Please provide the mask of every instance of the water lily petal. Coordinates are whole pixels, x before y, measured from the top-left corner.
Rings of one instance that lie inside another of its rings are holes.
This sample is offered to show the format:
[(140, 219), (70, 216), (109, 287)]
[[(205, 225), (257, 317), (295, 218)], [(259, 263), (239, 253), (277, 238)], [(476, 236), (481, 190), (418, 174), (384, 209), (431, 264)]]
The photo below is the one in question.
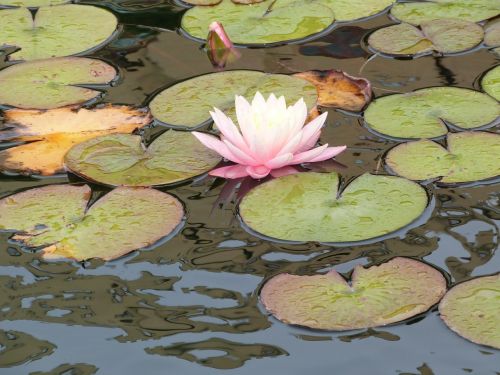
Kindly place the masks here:
[(313, 159), (309, 160), (309, 162), (318, 162), (330, 159), (341, 153), (346, 150), (347, 146), (343, 145), (345, 146), (329, 147), (325, 149), (321, 154)]
[(244, 140), (247, 145), (252, 152), (255, 150), (254, 145), (256, 139), (255, 128), (253, 125), (251, 114), (251, 106), (249, 102), (242, 96), (235, 96), (235, 104), (237, 120)]
[(216, 126), (225, 138), (226, 138), (233, 144), (237, 147), (241, 148), (244, 152), (248, 153), (249, 149), (241, 134), (236, 126), (233, 122), (232, 119), (227, 116), (221, 111), (217, 108), (214, 108), (214, 112), (209, 112)]
[(246, 165), (255, 166), (260, 164), (252, 157), (253, 156), (247, 154), (227, 140), (223, 138), (222, 142), (225, 144), (229, 151), (234, 157), (234, 158), (238, 160), (237, 163)]
[(299, 164), (307, 162), (311, 162), (314, 159), (319, 156), (327, 149), (328, 145), (329, 144), (326, 144), (319, 147), (314, 148), (310, 150), (296, 154), (295, 154), (291, 164)]
[(320, 130), (324, 124), (326, 120), (328, 114), (329, 113), (325, 112), (307, 124), (302, 130), (302, 139), (301, 144), (297, 147), (298, 151), (306, 151), (315, 145), (319, 137)]
[(215, 169), (209, 172), (209, 175), (219, 177), (230, 179), (234, 179), (248, 176), (249, 175), (247, 171), (247, 166), (246, 166), (238, 164), (235, 165), (227, 166)]
[(195, 137), (208, 148), (216, 152), (226, 159), (227, 159), (236, 163), (239, 163), (239, 159), (232, 154), (224, 143), (214, 136), (199, 132), (191, 132)]
[(276, 169), (289, 165), (293, 158), (293, 154), (291, 153), (286, 153), (281, 155), (280, 155), (270, 160), (265, 163), (265, 166), (271, 169)]
[(256, 179), (260, 179), (265, 177), (269, 174), (271, 170), (268, 168), (264, 166), (259, 166), (253, 167), (255, 166), (250, 166), (246, 168), (246, 170), (251, 177)]

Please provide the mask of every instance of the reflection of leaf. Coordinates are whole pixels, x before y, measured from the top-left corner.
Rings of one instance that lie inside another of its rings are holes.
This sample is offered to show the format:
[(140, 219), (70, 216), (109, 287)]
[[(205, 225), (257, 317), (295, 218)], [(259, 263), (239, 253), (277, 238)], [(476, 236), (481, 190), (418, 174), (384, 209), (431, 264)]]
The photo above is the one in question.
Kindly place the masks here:
[(367, 52), (361, 47), (361, 41), (367, 30), (363, 28), (355, 26), (343, 26), (333, 30), (331, 33), (315, 41), (315, 43), (310, 43), (300, 46), (299, 50), (302, 55), (309, 56), (318, 56), (333, 57), (339, 59), (362, 57), (367, 56)]
[(61, 375), (71, 374), (80, 375), (93, 375), (97, 373), (98, 369), (96, 366), (88, 364), (82, 363), (78, 363), (74, 364), (64, 364), (60, 365), (53, 369), (48, 371), (49, 372), (41, 371), (31, 372), (30, 375), (52, 375), (56, 374)]
[[(280, 348), (271, 345), (261, 344), (247, 344), (239, 343), (217, 338), (211, 338), (205, 341), (190, 343), (176, 343), (167, 347), (162, 347), (146, 348), (147, 354), (153, 354), (165, 356), (173, 356), (208, 367), (220, 369), (233, 369), (238, 368), (244, 365), (246, 361), (255, 358), (259, 358), (274, 357), (282, 355), (288, 355), (288, 353)], [(215, 355), (205, 358), (198, 358), (192, 351), (199, 353), (206, 350), (211, 352), (216, 351), (224, 352), (220, 355)]]
[(119, 132), (124, 133), (131, 132), (148, 124), (150, 120), (148, 113), (125, 106), (107, 106), (91, 110), (83, 109), (59, 108), (46, 111), (30, 110), (10, 110), (5, 112), (5, 120), (11, 127), (0, 131), (0, 141), (30, 142), (0, 151), (0, 170), (24, 174), (30, 174), (51, 175), (63, 172), (63, 158), (67, 151), (74, 145), (98, 136)]
[(0, 330), (0, 368), (17, 366), (27, 362), (34, 361), (53, 353), (56, 347), (50, 342), (39, 340), (32, 336), (23, 332), (9, 331), (4, 331)]
[(350, 285), (340, 274), (333, 270), (325, 275), (301, 276), (281, 274), (270, 279), (264, 286), (261, 292), (261, 300), (267, 310), (283, 322), (317, 329), (334, 330), (340, 331), (386, 325), (404, 320), (426, 311), (433, 305), (439, 301), (446, 291), (446, 280), (440, 272), (424, 263), (406, 258), (396, 258), (379, 266), (373, 266), (366, 269), (358, 265), (352, 273)]

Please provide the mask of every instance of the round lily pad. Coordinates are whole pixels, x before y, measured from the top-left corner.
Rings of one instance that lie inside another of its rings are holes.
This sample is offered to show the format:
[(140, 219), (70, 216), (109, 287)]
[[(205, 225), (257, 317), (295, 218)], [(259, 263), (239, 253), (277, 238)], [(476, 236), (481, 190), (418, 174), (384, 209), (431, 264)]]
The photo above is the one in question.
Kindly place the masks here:
[(116, 69), (100, 60), (75, 57), (65, 57), (40, 60), (13, 65), (0, 71), (0, 85), (9, 89), (0, 90), (0, 104), (27, 109), (49, 109), (86, 102), (99, 96), (101, 92), (97, 90), (77, 86), (99, 84), (107, 84), (116, 77)]
[(393, 4), (397, 0), (315, 0), (331, 8), (335, 16), (335, 20), (341, 22), (354, 20), (374, 15), (379, 13)]
[(236, 4), (228, 0), (223, 0), (220, 4), (213, 6), (196, 6), (188, 10), (183, 16), (181, 23), (182, 29), (193, 37), (203, 40), (207, 37), (209, 26), (212, 22), (217, 21), (223, 25), (232, 42), (239, 44), (270, 44), (300, 39), (316, 34), (324, 30), (334, 22), (334, 15), (331, 9), (320, 2), (289, 0), (264, 1), (260, 3), (248, 5)]
[(160, 136), (146, 149), (142, 144), (140, 135), (119, 134), (97, 137), (74, 146), (65, 156), (65, 165), (68, 170), (89, 180), (112, 186), (124, 185), (131, 186), (154, 186), (171, 184), (190, 179), (208, 171), (217, 165), (221, 160), (219, 155), (203, 146), (191, 133), (172, 131), (166, 132)]
[(0, 0), (0, 6), (21, 7), (37, 8), (37, 7), (58, 5), (72, 2), (69, 0)]
[(182, 204), (173, 196), (153, 189), (120, 187), (110, 192), (86, 209), (91, 193), (89, 186), (51, 185), (40, 188), (36, 188), (6, 197), (0, 200), (0, 230), (20, 232), (12, 238), (30, 248), (43, 247), (43, 257), (59, 257), (73, 258), (79, 261), (92, 258), (113, 259), (135, 250), (150, 246), (173, 231), (180, 223), (184, 216)]
[(270, 279), (263, 287), (260, 297), (265, 308), (284, 323), (309, 327), (315, 329), (342, 331), (381, 326), (402, 321), (424, 312), (439, 301), (446, 291), (446, 280), (439, 271), (419, 261), (397, 257), (386, 263), (368, 268), (357, 265), (352, 274), (352, 280), (349, 284), (340, 274), (333, 270), (324, 275), (304, 276), (281, 274)]
[(427, 193), (421, 186), (413, 182), (399, 177), (365, 174), (355, 179), (342, 191), (338, 193), (339, 177), (336, 173), (300, 173), (269, 181), (254, 188), (243, 199), (239, 208), (240, 215), (246, 225), (256, 232), (276, 239), (294, 241), (345, 242), (367, 240), (393, 232), (411, 223), (423, 213), (428, 203)]
[(392, 7), (391, 12), (393, 16), (401, 21), (417, 25), (427, 21), (431, 21), (439, 19), (458, 19), (473, 22), (477, 22), (492, 18), (500, 14), (500, 9), (498, 0), (434, 0), (422, 2), (401, 2), (397, 3)]
[(34, 20), (31, 12), (26, 8), (17, 8), (0, 10), (0, 33), (2, 37), (1, 43), (4, 45), (17, 46), (20, 50), (11, 54), (10, 58), (18, 60), (30, 60), (72, 55), (86, 52), (107, 42), (116, 30), (117, 20), (115, 16), (107, 10), (91, 6), (70, 4), (57, 6), (42, 7), (37, 10)]
[(367, 126), (381, 134), (396, 138), (432, 138), (446, 135), (448, 130), (444, 121), (462, 129), (472, 129), (488, 125), (495, 121), (500, 114), (500, 104), (490, 97), (482, 93), (467, 89), (452, 87), (432, 87), (405, 94), (398, 94), (381, 97), (372, 102), (365, 111), (364, 118)]
[(498, 312), (500, 308), (500, 274), (496, 275), (481, 277), (461, 283), (451, 288), (444, 297), (439, 305), (439, 310), (441, 317), (448, 327), (461, 336), (475, 343), (500, 349), (500, 315)]
[(499, 65), (487, 72), (482, 79), (481, 82), (482, 89), (491, 96), (500, 102), (500, 65)]
[(385, 159), (387, 165), (396, 173), (401, 176), (414, 180), (424, 180), (439, 177), (441, 183), (458, 183), (478, 181), (495, 177), (500, 175), (500, 135), (483, 132), (462, 132), (460, 133), (450, 133), (447, 137), (448, 150), (435, 142), (428, 140), (422, 140), (401, 144), (390, 150)]
[(484, 33), (482, 28), (477, 24), (467, 21), (451, 19), (442, 19), (420, 23), (421, 30), (416, 27), (406, 23), (403, 23), (379, 29), (369, 36), (368, 41), (371, 47), (377, 51), (392, 55), (419, 55), (427, 53), (433, 50), (443, 53), (456, 53), (468, 50), (476, 46), (482, 42)]
[(149, 107), (154, 118), (167, 125), (180, 128), (195, 128), (205, 125), (210, 119), (209, 111), (216, 107), (230, 115), (234, 115), (235, 111), (234, 106), (235, 95), (243, 95), (250, 101), (258, 90), (266, 97), (273, 92), (277, 96), (285, 96), (288, 104), (294, 103), (301, 98), (304, 98), (308, 108), (313, 109), (317, 99), (317, 92), (314, 85), (301, 78), (280, 74), (268, 74), (256, 71), (246, 70), (236, 70), (207, 74), (190, 79), (174, 85), (159, 93), (151, 102)]

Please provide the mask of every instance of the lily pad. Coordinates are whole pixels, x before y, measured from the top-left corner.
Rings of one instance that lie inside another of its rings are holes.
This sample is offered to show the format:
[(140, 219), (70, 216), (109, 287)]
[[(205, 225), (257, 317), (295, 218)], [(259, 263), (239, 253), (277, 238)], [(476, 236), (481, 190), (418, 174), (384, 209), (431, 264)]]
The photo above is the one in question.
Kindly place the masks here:
[(77, 110), (66, 107), (43, 111), (35, 110), (11, 110), (4, 112), (4, 121), (9, 127), (0, 131), (0, 141), (17, 142), (25, 143), (0, 151), (0, 171), (26, 175), (39, 175), (48, 176), (64, 172), (63, 162), (65, 153), (73, 146), (94, 137), (115, 133), (130, 133), (150, 123), (151, 119), (147, 112), (139, 110), (126, 106), (107, 106), (90, 110), (81, 108)]
[(446, 280), (439, 271), (419, 261), (398, 257), (380, 265), (364, 268), (358, 265), (353, 271), (350, 284), (335, 270), (323, 275), (305, 276), (282, 274), (271, 278), (263, 287), (260, 298), (265, 308), (284, 323), (304, 326), (316, 329), (341, 331), (382, 326), (402, 321), (424, 312), (437, 303), (446, 292)]
[(488, 125), (495, 121), (500, 114), (500, 104), (485, 94), (468, 89), (452, 87), (432, 87), (405, 94), (397, 94), (378, 98), (369, 105), (364, 114), (366, 125), (380, 134), (396, 138), (432, 138), (445, 135), (448, 131), (445, 121), (460, 129), (472, 129)]
[(481, 81), (481, 85), (483, 90), (491, 96), (500, 102), (500, 64), (485, 74)]
[(364, 18), (379, 13), (393, 4), (397, 0), (314, 0), (326, 5), (332, 9), (336, 21), (343, 22)]
[(26, 8), (17, 8), (0, 10), (0, 32), (3, 46), (18, 46), (20, 50), (11, 54), (10, 58), (21, 60), (30, 60), (72, 55), (86, 52), (94, 48), (101, 46), (110, 39), (117, 27), (117, 18), (107, 10), (91, 6), (69, 4), (57, 6), (42, 7), (37, 10), (34, 20), (31, 12)]
[(368, 42), (373, 49), (380, 52), (392, 55), (421, 55), (432, 51), (432, 50), (443, 53), (456, 53), (468, 50), (476, 46), (482, 42), (484, 33), (483, 28), (474, 23), (467, 21), (451, 19), (442, 19), (420, 23), (421, 30), (416, 27), (406, 23), (403, 23), (379, 29), (369, 36)]
[(256, 232), (276, 239), (294, 241), (343, 242), (360, 241), (382, 236), (395, 231), (411, 223), (423, 213), (428, 203), (427, 193), (421, 186), (413, 182), (399, 177), (365, 174), (352, 181), (342, 192), (338, 193), (339, 177), (336, 173), (314, 173), (310, 172), (291, 175), (272, 180), (256, 187), (243, 198), (239, 208), (240, 215), (246, 225)]
[(75, 57), (64, 57), (28, 62), (14, 65), (0, 71), (0, 85), (9, 89), (0, 90), (0, 104), (27, 109), (48, 109), (87, 102), (101, 95), (101, 91), (78, 86), (84, 85), (107, 84), (115, 78), (116, 70), (111, 66), (100, 60)]
[(184, 215), (182, 204), (173, 196), (153, 189), (120, 187), (110, 192), (86, 209), (91, 193), (89, 186), (51, 185), (29, 190), (9, 196), (0, 200), (0, 230), (19, 232), (12, 238), (30, 249), (42, 247), (43, 256), (47, 258), (72, 258), (80, 261), (92, 258), (111, 260), (135, 250), (148, 247), (169, 234), (179, 225)]
[(396, 18), (404, 22), (410, 23), (414, 25), (419, 25), (424, 22), (447, 18), (452, 19), (458, 19), (473, 22), (477, 22), (492, 18), (500, 14), (500, 9), (498, 0), (434, 0), (422, 2), (400, 2), (395, 4), (391, 10), (391, 14)]
[(21, 7), (37, 8), (38, 7), (59, 5), (69, 3), (72, 1), (70, 0), (0, 0), (0, 6)]
[(154, 118), (167, 125), (175, 127), (192, 129), (205, 125), (210, 119), (209, 111), (216, 107), (231, 115), (235, 115), (234, 102), (235, 95), (243, 95), (250, 101), (258, 90), (266, 97), (273, 92), (278, 96), (284, 95), (289, 103), (293, 103), (303, 97), (309, 109), (313, 108), (317, 99), (317, 95), (315, 87), (305, 80), (291, 76), (279, 74), (268, 74), (256, 71), (244, 70), (235, 70), (224, 72), (212, 73), (196, 77), (171, 86), (158, 94), (149, 105), (151, 112)]
[(154, 186), (171, 184), (190, 179), (208, 171), (217, 165), (221, 160), (219, 155), (203, 146), (192, 134), (186, 132), (168, 131), (159, 136), (146, 150), (141, 142), (141, 137), (135, 135), (117, 134), (95, 138), (77, 145), (66, 154), (65, 165), (70, 171), (87, 179), (108, 185), (116, 186), (120, 185), (135, 186)]
[(487, 24), (485, 27), (485, 35), (484, 40), (485, 44), (489, 47), (499, 47), (500, 45), (500, 19), (495, 19)]
[(401, 144), (390, 150), (385, 159), (388, 166), (399, 175), (414, 180), (425, 180), (438, 177), (442, 183), (458, 183), (478, 181), (495, 177), (500, 175), (500, 135), (483, 132), (448, 133), (447, 140), (447, 149), (435, 142), (428, 140), (422, 140)]
[(451, 288), (444, 297), (439, 305), (439, 310), (441, 317), (448, 327), (461, 336), (475, 343), (500, 349), (500, 316), (498, 312), (500, 308), (500, 274), (481, 277), (461, 283)]

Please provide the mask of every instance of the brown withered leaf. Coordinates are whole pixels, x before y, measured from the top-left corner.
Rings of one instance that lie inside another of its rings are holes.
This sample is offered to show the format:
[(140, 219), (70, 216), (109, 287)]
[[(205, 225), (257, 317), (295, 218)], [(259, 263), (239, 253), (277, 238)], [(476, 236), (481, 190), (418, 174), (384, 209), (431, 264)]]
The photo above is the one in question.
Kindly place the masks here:
[(307, 80), (316, 86), (318, 93), (318, 105), (326, 107), (332, 107), (356, 112), (361, 111), (370, 100), (372, 95), (371, 90), (371, 85), (369, 81), (363, 78), (359, 78), (351, 76), (341, 71), (335, 70), (312, 70), (304, 72), (293, 74), (297, 77)]
[(129, 133), (148, 124), (151, 119), (149, 113), (126, 106), (109, 106), (93, 109), (77, 109), (66, 107), (48, 110), (9, 110), (4, 113), (5, 122), (7, 127), (0, 131), (0, 141), (22, 143), (0, 151), (0, 171), (25, 175), (37, 175), (48, 176), (64, 172), (63, 159), (67, 151), (74, 145), (98, 136), (115, 133)]

